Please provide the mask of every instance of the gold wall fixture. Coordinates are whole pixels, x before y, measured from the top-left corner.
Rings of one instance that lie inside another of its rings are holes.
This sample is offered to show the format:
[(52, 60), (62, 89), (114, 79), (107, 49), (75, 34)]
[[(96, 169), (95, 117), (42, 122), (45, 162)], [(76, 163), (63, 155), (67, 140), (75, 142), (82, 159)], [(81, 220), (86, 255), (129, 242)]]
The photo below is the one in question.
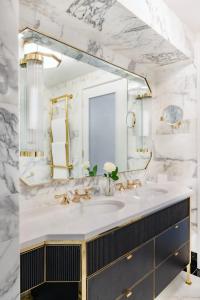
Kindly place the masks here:
[[(73, 165), (70, 160), (70, 141), (69, 122), (69, 116), (68, 105), (68, 101), (73, 99), (73, 95), (71, 94), (66, 94), (55, 98), (53, 98), (50, 100), (51, 104), (51, 123), (53, 119), (53, 106), (58, 103), (64, 101), (65, 101), (65, 115), (66, 133), (66, 147), (65, 145), (66, 153), (66, 165), (55, 165), (53, 161), (52, 148), (50, 152), (51, 160), (50, 166), (51, 170), (51, 177), (53, 177), (54, 173), (54, 168), (61, 168), (68, 169), (69, 171), (69, 172), (73, 169)], [(50, 139), (51, 145), (53, 142), (53, 136), (52, 129), (51, 127), (50, 135)]]
[[(169, 124), (171, 123), (165, 122), (174, 129), (178, 129), (182, 126), (183, 122), (182, 121), (178, 121), (174, 123)], [(165, 120), (165, 119), (162, 115), (160, 118), (161, 123), (162, 122), (166, 121)]]
[(137, 148), (137, 150), (135, 151), (142, 153), (148, 153), (151, 151), (147, 148)]
[(141, 100), (145, 99), (152, 98), (152, 93), (150, 92), (146, 93), (142, 93), (137, 95), (136, 98), (137, 100)]
[(20, 151), (20, 156), (23, 157), (33, 157), (37, 158), (38, 157), (42, 157), (44, 156), (44, 152), (42, 151)]

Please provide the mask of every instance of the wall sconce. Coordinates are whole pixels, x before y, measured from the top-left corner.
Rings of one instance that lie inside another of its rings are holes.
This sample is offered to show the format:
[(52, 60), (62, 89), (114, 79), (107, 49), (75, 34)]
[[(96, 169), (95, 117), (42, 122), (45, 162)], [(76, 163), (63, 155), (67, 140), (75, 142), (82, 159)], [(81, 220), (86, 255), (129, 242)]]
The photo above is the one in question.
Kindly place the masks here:
[(40, 54), (31, 54), (21, 61), (20, 78), (21, 76), (20, 85), (20, 156), (33, 157), (44, 156), (43, 145), (43, 100), (43, 58)]
[(21, 68), (20, 70), (21, 74), (20, 87), (20, 156), (33, 157), (39, 157), (44, 156), (44, 146), (43, 142), (44, 138), (43, 131), (43, 103), (44, 77), (43, 70), (46, 68), (52, 68), (57, 67), (61, 64), (61, 59), (59, 58), (59, 54), (52, 51), (51, 50), (33, 43), (29, 43), (25, 42), (23, 50), (24, 50), (24, 56), (20, 63)]

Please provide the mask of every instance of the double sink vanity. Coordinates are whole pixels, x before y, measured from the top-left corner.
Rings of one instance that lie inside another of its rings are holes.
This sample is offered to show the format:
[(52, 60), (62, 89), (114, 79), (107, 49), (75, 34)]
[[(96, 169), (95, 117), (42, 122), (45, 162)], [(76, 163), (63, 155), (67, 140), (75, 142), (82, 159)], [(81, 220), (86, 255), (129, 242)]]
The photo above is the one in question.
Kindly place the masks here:
[[(146, 78), (74, 47), (31, 28), (24, 28), (20, 35), (20, 176), (22, 183), (21, 194), (25, 209), (21, 206), (20, 227), (21, 257), (21, 299), (46, 300), (126, 300), (151, 300), (156, 298), (161, 292), (185, 267), (190, 265), (190, 201), (191, 191), (174, 183), (140, 185), (138, 180), (124, 184), (120, 181), (127, 177), (136, 177), (135, 170), (140, 178), (144, 175), (141, 171), (147, 169), (152, 158), (152, 90)], [(161, 118), (167, 129), (180, 127), (182, 118), (181, 111), (170, 106), (164, 112)], [(73, 189), (78, 185), (96, 188), (93, 196), (90, 189), (73, 191), (70, 198), (68, 194), (56, 195), (57, 191)], [(159, 173), (168, 179), (162, 158)], [(40, 196), (46, 194), (50, 205), (45, 205)], [(30, 205), (35, 199), (37, 208), (31, 210)], [(118, 191), (113, 196), (115, 180)], [(106, 178), (105, 188), (99, 187)], [(191, 282), (188, 276), (187, 283)]]
[(26, 211), (21, 213), (21, 298), (29, 292), (33, 294), (33, 299), (54, 299), (43, 296), (34, 298), (34, 291), (48, 284), (51, 288), (51, 295), (57, 282), (65, 287), (65, 299), (76, 300), (123, 300), (127, 299), (136, 300), (154, 300), (168, 284), (183, 270), (190, 264), (190, 202), (191, 190), (179, 187), (174, 182), (165, 184), (147, 184), (136, 189), (116, 192), (113, 197), (94, 196), (79, 203), (71, 203), (67, 205), (60, 205), (55, 201), (54, 205), (35, 210)]

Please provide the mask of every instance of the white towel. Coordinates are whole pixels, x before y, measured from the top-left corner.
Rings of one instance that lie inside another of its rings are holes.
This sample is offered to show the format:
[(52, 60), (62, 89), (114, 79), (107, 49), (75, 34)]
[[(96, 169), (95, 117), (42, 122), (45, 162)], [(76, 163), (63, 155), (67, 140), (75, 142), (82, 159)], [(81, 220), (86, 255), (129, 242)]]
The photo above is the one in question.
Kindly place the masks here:
[(65, 179), (69, 178), (69, 173), (68, 169), (60, 168), (54, 168), (53, 174), (53, 178), (56, 179)]
[(52, 133), (53, 137), (53, 141), (54, 143), (58, 142), (62, 142), (66, 141), (66, 122), (65, 118), (60, 118), (56, 119), (53, 119), (51, 123)]
[(62, 166), (66, 166), (66, 146), (65, 142), (60, 142), (58, 143), (52, 143), (52, 151), (53, 161), (53, 165)]

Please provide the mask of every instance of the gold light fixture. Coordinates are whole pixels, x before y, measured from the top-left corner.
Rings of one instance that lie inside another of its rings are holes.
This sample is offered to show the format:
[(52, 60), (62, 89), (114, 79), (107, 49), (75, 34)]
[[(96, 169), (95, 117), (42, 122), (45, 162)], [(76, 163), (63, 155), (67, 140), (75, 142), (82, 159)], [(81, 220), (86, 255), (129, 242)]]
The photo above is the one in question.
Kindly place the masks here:
[(25, 42), (24, 45), (24, 60), (26, 61), (32, 59), (34, 59), (34, 56), (38, 57), (38, 58), (43, 60), (43, 67), (44, 69), (55, 68), (59, 66), (61, 62), (61, 54), (45, 47), (35, 44), (36, 43)]
[(21, 69), (20, 70), (21, 74), (20, 87), (20, 156), (29, 157), (40, 157), (44, 156), (44, 147), (43, 142), (44, 138), (43, 127), (43, 91), (44, 87), (43, 80), (44, 79), (43, 70), (49, 68), (54, 68), (60, 66), (61, 60), (59, 53), (54, 52), (47, 48), (38, 45), (34, 43), (25, 42), (23, 47), (23, 51), (24, 55), (20, 62)]

